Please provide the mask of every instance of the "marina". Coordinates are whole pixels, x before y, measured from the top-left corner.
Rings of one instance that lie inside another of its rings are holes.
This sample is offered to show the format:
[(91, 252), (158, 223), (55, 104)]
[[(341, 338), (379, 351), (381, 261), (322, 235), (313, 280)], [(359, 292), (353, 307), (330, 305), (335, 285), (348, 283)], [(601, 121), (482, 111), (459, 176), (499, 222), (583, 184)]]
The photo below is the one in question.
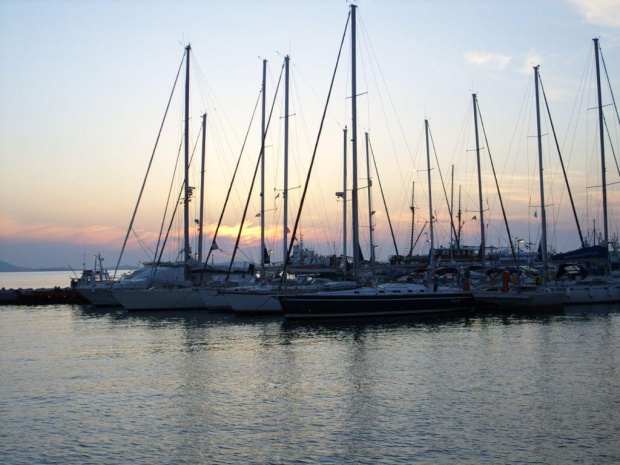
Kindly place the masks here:
[[(417, 320), (331, 323), (284, 323), (281, 317), (244, 318), (231, 314), (193, 311), (128, 312), (122, 309), (59, 304), (54, 306), (0, 306), (1, 396), (0, 460), (5, 463), (117, 463), (119, 458), (144, 463), (338, 463), (450, 463), (617, 463), (620, 458), (616, 435), (620, 420), (617, 403), (620, 310), (615, 306), (574, 307), (549, 315), (475, 315)], [(1, 273), (2, 283), (28, 278), (27, 273)]]
[(2, 141), (0, 267), (0, 464), (373, 464), (620, 463), (620, 233), (618, 221), (620, 114), (617, 105), (620, 3), (587, 1), (450, 3), (417, 2), (203, 3), (148, 4), (68, 3), (9, 2), (2, 5), (4, 62), (0, 135)]

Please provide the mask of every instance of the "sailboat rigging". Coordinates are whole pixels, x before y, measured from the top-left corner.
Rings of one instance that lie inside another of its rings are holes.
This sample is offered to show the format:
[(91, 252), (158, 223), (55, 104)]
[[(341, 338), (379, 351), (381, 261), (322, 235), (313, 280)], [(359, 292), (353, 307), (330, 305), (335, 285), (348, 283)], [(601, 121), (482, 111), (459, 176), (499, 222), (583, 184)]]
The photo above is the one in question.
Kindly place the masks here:
[[(280, 295), (279, 299), (286, 319), (318, 319), (401, 316), (412, 315), (430, 315), (468, 312), (473, 310), (474, 301), (473, 294), (452, 289), (431, 293), (426, 285), (408, 283), (375, 285), (371, 287), (364, 287), (347, 290), (331, 291), (322, 291), (314, 293), (295, 295)], [(360, 279), (360, 262), (357, 171), (357, 110), (356, 63), (356, 19), (357, 5), (351, 4), (349, 13), (351, 32), (351, 68), (352, 162), (352, 223), (353, 245), (353, 277), (357, 283)], [(296, 222), (296, 227), (299, 220), (300, 208)], [(370, 215), (372, 231), (372, 209)], [(330, 92), (334, 81), (333, 76)]]

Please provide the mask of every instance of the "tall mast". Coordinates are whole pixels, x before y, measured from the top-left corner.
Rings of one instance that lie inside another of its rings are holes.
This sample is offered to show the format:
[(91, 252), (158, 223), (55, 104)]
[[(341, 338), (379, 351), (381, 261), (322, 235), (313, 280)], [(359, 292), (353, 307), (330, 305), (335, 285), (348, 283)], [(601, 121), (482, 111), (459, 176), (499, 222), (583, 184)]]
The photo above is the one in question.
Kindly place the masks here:
[(266, 70), (267, 60), (263, 59), (262, 89), (262, 110), (261, 133), (261, 186), (260, 201), (261, 233), (260, 256), (261, 256), (260, 281), (265, 283), (265, 239), (264, 235), (265, 221), (265, 143), (265, 126), (266, 122), (265, 118), (266, 104)]
[(351, 58), (352, 80), (351, 86), (352, 90), (352, 95), (351, 99), (352, 105), (352, 178), (352, 223), (353, 245), (353, 274), (356, 281), (359, 279), (359, 230), (358, 207), (358, 186), (357, 163), (357, 109), (356, 100), (357, 96), (356, 79), (356, 12), (357, 6), (351, 3)]
[(602, 189), (603, 211), (604, 218), (603, 223), (604, 237), (605, 245), (607, 245), (609, 239), (608, 234), (608, 219), (607, 200), (606, 177), (606, 168), (604, 146), (604, 122), (600, 75), (599, 54), (600, 50), (598, 40), (596, 37), (594, 40), (595, 57), (596, 67), (597, 89), (598, 105), (599, 127), (600, 150), (601, 160)]
[(343, 271), (346, 278), (347, 271), (347, 127), (345, 126), (343, 133), (344, 142), (343, 145), (343, 190), (342, 194), (343, 206)]
[(415, 192), (415, 182), (412, 182), (412, 187), (411, 204), (410, 208), (412, 213), (411, 227), (410, 248), (409, 254), (410, 258), (413, 254), (414, 236), (415, 212), (414, 194)]
[(451, 165), (451, 187), (450, 210), (450, 219), (452, 227), (450, 231), (451, 235), (450, 242), (450, 256), (451, 262), (453, 259), (453, 243), (455, 238), (453, 237), (454, 232), (453, 211), (454, 201), (453, 196), (454, 198), (454, 165)]
[(367, 179), (368, 185), (367, 189), (368, 197), (369, 221), (369, 230), (370, 252), (370, 258), (371, 268), (375, 263), (375, 250), (373, 236), (373, 216), (374, 212), (372, 209), (372, 196), (371, 192), (372, 184), (370, 169), (369, 144), (369, 137), (368, 132), (365, 132), (365, 145), (366, 151), (367, 173)]
[(203, 231), (204, 209), (204, 187), (205, 165), (205, 158), (206, 136), (206, 119), (207, 115), (205, 112), (202, 116), (202, 146), (201, 169), (200, 199), (199, 225), (198, 250), (198, 261), (202, 263), (203, 247)]
[(478, 128), (477, 99), (476, 93), (472, 94), (473, 100), (474, 122), (476, 150), (477, 160), (479, 203), (479, 207), (481, 243), (480, 247), (482, 264), (484, 264), (485, 258), (485, 237), (483, 209), (482, 184), (481, 175), (480, 152)]
[(457, 236), (457, 240), (460, 245), (461, 243), (461, 233), (462, 221), (461, 200), (461, 190), (462, 186), (459, 186), (458, 206), (457, 219), (458, 223)]
[(289, 122), (289, 64), (290, 58), (287, 54), (285, 57), (285, 95), (284, 110), (285, 114), (284, 119), (284, 175), (283, 198), (283, 260), (286, 261), (288, 252), (288, 169), (288, 156)]
[[(189, 238), (189, 206), (191, 191), (189, 184), (189, 100), (190, 78), (190, 59), (191, 45), (186, 45), (186, 65), (185, 100), (185, 117), (184, 140), (184, 197), (185, 195), (184, 204), (184, 261), (191, 259), (191, 252)], [(185, 273), (187, 279), (188, 271), (186, 266)]]
[(430, 229), (430, 251), (429, 266), (434, 266), (434, 235), (432, 199), (431, 175), (430, 158), (429, 135), (429, 129), (428, 120), (425, 120), (426, 154), (427, 152), (427, 171), (428, 187), (429, 207)]
[(539, 160), (539, 174), (541, 211), (541, 223), (542, 227), (541, 248), (541, 256), (543, 264), (543, 275), (545, 280), (548, 280), (547, 247), (546, 214), (544, 192), (543, 167), (542, 142), (540, 113), (539, 96), (539, 66), (534, 66), (535, 76), (535, 89), (536, 107), (537, 129), (538, 150)]

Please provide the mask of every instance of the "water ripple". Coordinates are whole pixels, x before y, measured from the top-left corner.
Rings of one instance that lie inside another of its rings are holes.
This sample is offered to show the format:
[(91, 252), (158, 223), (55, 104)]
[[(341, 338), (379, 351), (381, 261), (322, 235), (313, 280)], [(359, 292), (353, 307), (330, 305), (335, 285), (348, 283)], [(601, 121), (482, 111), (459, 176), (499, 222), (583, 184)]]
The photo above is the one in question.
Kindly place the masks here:
[(324, 325), (285, 325), (277, 318), (243, 320), (226, 314), (210, 315), (199, 312), (132, 314), (117, 310), (96, 312), (75, 307), (63, 306), (33, 309), (0, 308), (0, 462), (5, 463), (233, 463), (519, 463), (619, 463), (620, 455), (617, 439), (620, 428), (619, 319), (616, 311), (597, 314), (580, 313), (539, 318), (514, 317), (487, 317), (420, 322)]

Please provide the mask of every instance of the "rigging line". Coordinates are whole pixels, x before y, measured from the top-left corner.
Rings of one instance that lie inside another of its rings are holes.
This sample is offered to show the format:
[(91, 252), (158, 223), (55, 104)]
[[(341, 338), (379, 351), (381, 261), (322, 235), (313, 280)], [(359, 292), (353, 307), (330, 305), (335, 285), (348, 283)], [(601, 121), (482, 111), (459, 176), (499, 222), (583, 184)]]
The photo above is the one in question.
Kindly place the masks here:
[[(258, 157), (248, 195), (239, 227), (239, 232), (237, 236), (226, 278), (228, 280), (231, 272), (241, 236), (250, 201), (259, 166), (260, 166), (261, 160), (264, 155), (264, 147), (262, 147)], [(262, 136), (264, 140), (268, 131), (276, 102), (284, 68), (284, 64), (283, 64), (270, 111), (269, 117), (265, 128), (265, 132)], [(263, 249), (259, 253), (264, 254)], [(264, 88), (260, 91), (263, 92)], [(260, 194), (264, 196), (264, 193)], [(260, 279), (263, 279), (262, 275)]]
[[(157, 261), (157, 256), (162, 236), (163, 229), (168, 209), (170, 204), (172, 189), (173, 191), (175, 177), (181, 154), (181, 150), (183, 146), (183, 139), (182, 139), (178, 149), (177, 158), (176, 164), (172, 174), (171, 181), (161, 226), (160, 225), (160, 229), (157, 243), (154, 256), (154, 260)], [(195, 151), (202, 132), (202, 128), (201, 128), (196, 139), (196, 142), (192, 151), (192, 155), (190, 161), (190, 165), (195, 153)], [(182, 191), (177, 198), (177, 202), (179, 202), (181, 195)], [(161, 251), (163, 254), (163, 249), (165, 245), (165, 240)], [(170, 220), (174, 219), (174, 214)], [(182, 188), (185, 186), (183, 181)], [(161, 259), (161, 253), (160, 255), (160, 261)]]
[[(456, 231), (453, 220), (452, 208), (448, 199), (447, 193), (440, 166), (433, 137), (432, 138), (432, 133), (430, 130), (430, 124), (429, 127), (429, 133), (431, 142), (435, 156), (435, 159), (437, 163), (437, 167), (439, 174), (447, 206), (451, 221), (450, 220), (452, 231), (456, 238)], [(460, 244), (457, 238), (457, 250), (460, 250)]]
[(486, 147), (490, 162), (497, 190), (502, 212), (507, 234), (508, 236), (508, 241), (510, 245), (513, 258), (516, 264), (517, 260), (508, 223), (505, 209), (499, 186), (491, 153), (489, 146), (488, 141), (486, 130), (483, 121), (482, 115), (478, 104), (477, 103), (478, 115), (481, 123), (482, 131), (484, 136)]
[[(381, 194), (383, 201), (390, 230), (395, 250), (396, 257), (399, 253), (392, 224), (390, 217), (388, 208), (383, 189), (377, 166), (376, 160), (372, 146), (369, 139), (370, 152), (372, 156), (375, 171), (379, 185)], [(370, 227), (372, 228), (372, 223)], [(373, 246), (371, 243), (371, 247)]]
[(620, 116), (615, 100), (610, 81), (605, 62), (600, 45), (600, 42), (599, 45), (599, 52), (603, 65), (603, 66), (607, 80), (609, 89), (613, 104), (619, 124), (620, 124)]
[[(212, 114), (214, 110), (218, 115), (222, 114), (225, 120), (237, 141), (240, 141), (239, 135), (237, 133), (235, 127), (231, 122), (226, 112), (223, 110), (224, 106), (220, 104), (220, 102), (217, 97), (217, 93), (213, 91), (213, 89), (210, 84), (201, 68), (199, 64), (199, 60), (195, 59), (193, 64), (194, 66), (194, 74), (196, 75), (200, 74), (203, 78), (201, 80), (207, 91), (207, 98), (213, 100), (212, 107), (213, 105)], [(195, 57), (196, 53), (192, 50)]]
[[(176, 163), (173, 171), (170, 185), (163, 216), (161, 222), (158, 238), (153, 258), (154, 266), (151, 271), (151, 278), (155, 272), (157, 267), (157, 263), (161, 260), (161, 256), (165, 247), (167, 236), (164, 238), (162, 246), (160, 252), (160, 244), (162, 241), (162, 235), (164, 227), (168, 209), (170, 204), (172, 191), (174, 186), (174, 182), (176, 175), (177, 168), (179, 163), (179, 159), (181, 155), (181, 151), (183, 147), (183, 137), (181, 140), (178, 150)], [(176, 207), (172, 216), (171, 221), (174, 219), (176, 211)], [(159, 260), (157, 257), (159, 253)], [(184, 188), (184, 182), (183, 185)], [(178, 204), (178, 198), (177, 201)]]
[(584, 241), (575, 206), (564, 163), (553, 121), (551, 117), (550, 109), (542, 81), (539, 72), (539, 81), (541, 88), (550, 123), (559, 157), (562, 170), (564, 178), (572, 208), (580, 240), (582, 247), (586, 247)]
[[(586, 189), (602, 188), (602, 185), (594, 185), (592, 186), (587, 186)], [(607, 182), (606, 186), (610, 186), (620, 184), (620, 181), (616, 181), (618, 182), (608, 183)]]
[(154, 157), (168, 112), (180, 73), (181, 73), (182, 66), (186, 57), (186, 52), (185, 50), (178, 70), (173, 86), (164, 114), (156, 140), (142, 185), (138, 197), (123, 244), (113, 276), (113, 280), (115, 279), (126, 245), (130, 233), (133, 227), (134, 222), (140, 202), (152, 164)]
[[(517, 117), (515, 127), (508, 147), (506, 153), (507, 153), (502, 170), (502, 178), (504, 177), (513, 147), (516, 140), (516, 146), (514, 150), (515, 154), (518, 154), (520, 149), (520, 145), (523, 138), (523, 128), (525, 127), (526, 121), (525, 114), (527, 110), (527, 103), (531, 101), (529, 92), (533, 82), (533, 77), (531, 75), (525, 90)], [(513, 190), (513, 177), (510, 177), (508, 192), (509, 197)], [(512, 167), (514, 173), (518, 158), (516, 155), (514, 157), (515, 162)]]
[[(326, 190), (321, 187), (321, 181), (320, 177), (315, 179), (318, 184), (318, 188), (312, 192), (309, 200), (312, 204), (313, 208), (317, 208), (318, 215), (309, 217), (309, 229), (313, 231), (315, 235), (322, 230), (325, 236), (329, 236), (329, 243), (334, 242), (334, 235), (332, 226), (330, 220), (330, 215), (327, 210), (325, 196)], [(307, 125), (302, 108), (298, 106), (294, 113), (299, 115), (302, 120), (304, 141), (307, 150), (311, 151), (311, 144), (308, 132)], [(298, 125), (295, 123), (294, 128), (296, 153), (300, 153), (298, 133), (299, 132)], [(299, 157), (294, 157), (288, 161), (292, 160), (295, 165), (295, 174), (301, 178), (300, 171)], [(289, 212), (296, 211), (298, 207), (297, 203), (293, 204), (293, 198), (289, 196)], [(294, 95), (301, 101), (295, 80), (293, 79), (293, 87)], [(297, 70), (295, 73), (291, 74), (291, 79), (297, 74)], [(338, 121), (337, 126), (342, 127)], [(292, 154), (293, 152), (289, 149)]]
[(216, 244), (216, 240), (230, 196), (238, 170), (239, 166), (251, 128), (260, 100), (262, 89), (257, 98), (256, 102), (241, 149), (233, 174), (222, 209), (215, 231), (211, 246), (205, 261), (205, 269), (212, 252)]
[(349, 11), (337, 58), (336, 63), (332, 77), (328, 94), (315, 144), (302, 195), (295, 223), (286, 257), (284, 259), (281, 283), (282, 284), (286, 278), (286, 271), (288, 260), (290, 256), (299, 224), (300, 218), (302, 212), (312, 170), (314, 163), (323, 127), (329, 104), (341, 55), (351, 14)]
[[(314, 88), (312, 86), (310, 82), (300, 70), (299, 65), (293, 62), (292, 64), (296, 71), (296, 74), (300, 76), (305, 83), (307, 84), (309, 89), (314, 95), (318, 99), (320, 98), (318, 94)], [(342, 125), (341, 125), (339, 120), (333, 113), (329, 112), (330, 117), (336, 125), (342, 129)]]
[[(591, 61), (593, 57), (593, 51), (591, 47), (588, 47), (589, 51), (582, 73), (572, 110), (568, 125), (568, 130), (562, 145), (563, 149), (568, 139), (570, 129), (573, 124), (573, 119), (575, 119), (574, 124), (575, 130), (573, 131), (573, 135), (570, 146), (569, 154), (572, 155), (577, 135), (577, 127), (579, 122), (581, 111), (585, 97), (586, 86), (585, 85), (588, 73), (591, 67)], [(571, 158), (569, 157), (569, 163)]]
[(138, 242), (144, 251), (147, 252), (147, 255), (153, 255), (153, 251), (148, 246), (142, 239), (135, 230), (136, 229), (132, 229), (132, 231)]
[(414, 249), (416, 246), (426, 227), (429, 222), (427, 221), (425, 221), (423, 226), (420, 231), (420, 232), (417, 237), (411, 248), (409, 255), (409, 257), (411, 257)]
[(613, 144), (613, 142), (606, 120), (603, 116), (603, 120), (610, 144), (610, 147), (612, 151), (613, 156), (618, 172), (619, 176), (620, 174), (620, 169)]
[[(185, 184), (185, 179), (181, 185), (181, 187), (170, 220), (161, 248), (159, 251), (159, 258), (156, 257), (158, 249), (156, 247), (154, 266), (151, 273), (151, 277), (153, 276), (161, 261), (165, 248), (177, 211), (178, 207), (181, 203), (181, 199), (184, 192)], [(179, 149), (179, 154), (177, 158), (177, 163), (174, 171), (165, 211), (160, 231), (157, 247), (158, 247), (162, 236), (163, 227), (169, 204), (176, 171), (176, 166), (178, 166), (178, 159), (180, 158), (180, 154), (182, 143)], [(190, 165), (193, 159), (200, 135), (201, 131), (200, 130), (189, 161)], [(188, 251), (183, 250), (183, 256), (187, 256)], [(185, 203), (190, 200), (185, 199)]]
[[(368, 37), (368, 43), (369, 49), (372, 53), (374, 60), (377, 64), (378, 71), (386, 91), (387, 95), (398, 124), (402, 136), (409, 155), (412, 155), (411, 149), (407, 140), (405, 136), (405, 132), (395, 107), (394, 103), (378, 60), (375, 51)], [(360, 14), (360, 21), (363, 31), (366, 32), (366, 30), (363, 20)], [(403, 173), (398, 163), (398, 158), (397, 163), (399, 169), (399, 173)], [(390, 133), (390, 138), (392, 142), (391, 133), (388, 125), (388, 133)], [(404, 186), (404, 180), (401, 175), (401, 180)], [(365, 32), (366, 37), (369, 35)], [(381, 101), (381, 97), (379, 94), (379, 98)], [(393, 147), (394, 147), (393, 141), (392, 143)]]

